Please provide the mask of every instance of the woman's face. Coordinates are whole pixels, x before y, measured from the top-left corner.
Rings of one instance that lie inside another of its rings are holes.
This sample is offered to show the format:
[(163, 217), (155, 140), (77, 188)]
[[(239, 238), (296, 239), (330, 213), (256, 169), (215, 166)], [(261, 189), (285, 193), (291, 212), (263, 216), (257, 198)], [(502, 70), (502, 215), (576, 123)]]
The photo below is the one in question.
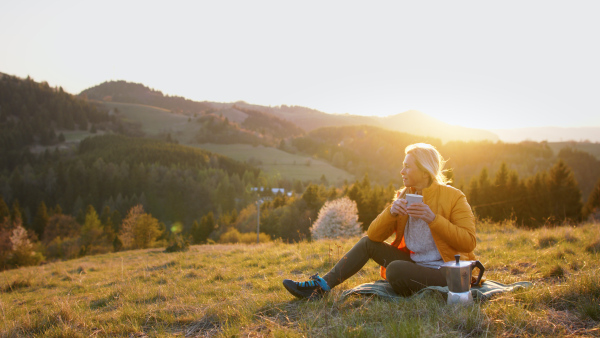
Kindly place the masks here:
[(406, 187), (412, 187), (421, 190), (425, 188), (429, 185), (429, 175), (425, 172), (419, 169), (416, 163), (415, 159), (412, 154), (407, 154), (404, 160), (403, 164), (403, 168), (401, 172), (403, 182)]

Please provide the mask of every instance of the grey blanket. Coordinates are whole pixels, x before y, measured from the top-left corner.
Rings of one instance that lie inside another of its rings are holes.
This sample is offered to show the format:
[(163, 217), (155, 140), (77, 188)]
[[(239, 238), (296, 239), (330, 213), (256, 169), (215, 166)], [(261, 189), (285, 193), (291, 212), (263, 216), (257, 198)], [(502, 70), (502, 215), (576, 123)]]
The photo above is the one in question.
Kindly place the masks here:
[[(491, 280), (487, 280), (480, 286), (471, 287), (471, 292), (474, 300), (483, 301), (490, 299), (494, 295), (523, 288), (531, 287), (533, 283), (524, 281), (511, 284), (504, 284)], [(385, 299), (394, 300), (399, 299), (403, 297), (395, 293), (390, 284), (384, 280), (380, 280), (375, 282), (362, 284), (342, 293), (342, 297), (346, 297), (353, 294), (360, 295), (375, 295)], [(411, 297), (421, 297), (428, 294), (435, 293), (439, 293), (446, 299), (449, 291), (447, 287), (431, 286), (421, 290)]]

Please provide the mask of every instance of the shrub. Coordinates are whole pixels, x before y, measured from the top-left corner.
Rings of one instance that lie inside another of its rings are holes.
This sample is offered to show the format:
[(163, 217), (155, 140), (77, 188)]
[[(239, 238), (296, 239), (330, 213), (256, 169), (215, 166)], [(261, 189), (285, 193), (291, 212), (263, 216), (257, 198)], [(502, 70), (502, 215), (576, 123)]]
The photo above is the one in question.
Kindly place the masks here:
[[(241, 233), (240, 236), (240, 241), (241, 243), (250, 244), (256, 243), (257, 238), (256, 233)], [(262, 243), (270, 242), (271, 241), (271, 237), (267, 234), (263, 233), (259, 233), (259, 242)]]
[(220, 236), (218, 242), (221, 243), (239, 243), (240, 241), (240, 233), (237, 229), (233, 228), (231, 228)]
[[(242, 243), (249, 244), (256, 243), (256, 233), (240, 233), (236, 228), (231, 228), (226, 232), (221, 235), (218, 242), (221, 243)], [(261, 233), (259, 235), (259, 242), (263, 243), (271, 241), (271, 237), (267, 234)]]
[(137, 220), (134, 230), (134, 244), (136, 248), (142, 249), (146, 248), (153, 247), (156, 242), (156, 240), (161, 234), (158, 220), (149, 214), (142, 214)]
[(65, 259), (69, 259), (76, 258), (80, 252), (81, 248), (80, 242), (78, 238), (72, 238), (68, 237), (63, 239), (59, 236), (54, 238), (46, 247), (46, 255), (50, 258)]
[(165, 252), (171, 253), (172, 252), (183, 252), (189, 250), (189, 241), (182, 239), (184, 238), (180, 235), (175, 235), (174, 237), (165, 250)]
[(343, 197), (332, 201), (326, 202), (319, 212), (317, 220), (310, 229), (312, 238), (318, 240), (318, 239), (348, 237), (357, 236), (362, 234), (361, 224), (358, 220), (358, 212), (356, 203), (347, 197)]
[(158, 220), (149, 214), (145, 213), (144, 212), (142, 205), (135, 205), (129, 212), (122, 224), (122, 228), (119, 237), (120, 240), (124, 249), (140, 249), (152, 247), (155, 245), (156, 241), (161, 234), (161, 232)]
[(42, 235), (42, 242), (46, 245), (51, 242), (57, 237), (66, 238), (74, 238), (79, 236), (81, 229), (81, 227), (72, 216), (58, 213), (51, 216), (50, 217)]
[(9, 255), (9, 265), (17, 267), (22, 266), (37, 265), (44, 260), (44, 256), (40, 252), (35, 252), (31, 243), (27, 235), (27, 231), (19, 224), (14, 228), (10, 237), (10, 241), (12, 246), (12, 249)]

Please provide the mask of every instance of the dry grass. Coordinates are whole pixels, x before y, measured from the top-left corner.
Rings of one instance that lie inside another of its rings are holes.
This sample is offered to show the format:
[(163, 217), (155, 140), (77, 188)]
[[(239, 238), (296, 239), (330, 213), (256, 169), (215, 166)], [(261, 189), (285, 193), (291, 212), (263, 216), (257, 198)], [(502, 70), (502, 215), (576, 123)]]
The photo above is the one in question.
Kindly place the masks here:
[(520, 230), (509, 224), (483, 224), (479, 224), (477, 256), (486, 267), (486, 278), (508, 283), (526, 280), (534, 282), (532, 288), (495, 297), (490, 301), (465, 307), (447, 306), (442, 298), (434, 295), (391, 302), (369, 297), (341, 298), (341, 292), (358, 284), (379, 279), (377, 266), (371, 262), (358, 274), (340, 286), (320, 301), (310, 302), (296, 300), (281, 287), (283, 278), (303, 279), (315, 272), (325, 273), (332, 265), (357, 239), (291, 244), (276, 242), (257, 245), (229, 245), (193, 246), (190, 251), (181, 253), (164, 253), (156, 249), (103, 255), (3, 272), (0, 276), (0, 337), (96, 336), (162, 337), (245, 336), (250, 337), (273, 336), (331, 336), (335, 337), (430, 336), (600, 336), (600, 263), (597, 248), (599, 224), (536, 230)]

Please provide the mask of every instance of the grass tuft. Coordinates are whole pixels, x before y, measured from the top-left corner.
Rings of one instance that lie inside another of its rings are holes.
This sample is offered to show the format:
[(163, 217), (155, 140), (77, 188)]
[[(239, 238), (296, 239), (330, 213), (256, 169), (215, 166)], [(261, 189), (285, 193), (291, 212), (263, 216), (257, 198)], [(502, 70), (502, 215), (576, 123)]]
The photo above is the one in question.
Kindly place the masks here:
[(558, 238), (553, 235), (545, 235), (547, 236), (540, 237), (538, 240), (538, 245), (540, 249), (544, 249), (550, 247), (551, 247), (558, 243)]
[(600, 253), (600, 239), (592, 243), (587, 246), (586, 247), (586, 251), (595, 254)]
[(559, 264), (556, 265), (550, 269), (547, 276), (549, 277), (560, 278), (565, 276), (566, 272), (564, 268)]
[(2, 292), (7, 293), (30, 287), (32, 284), (30, 280), (26, 280), (18, 279), (3, 287)]

